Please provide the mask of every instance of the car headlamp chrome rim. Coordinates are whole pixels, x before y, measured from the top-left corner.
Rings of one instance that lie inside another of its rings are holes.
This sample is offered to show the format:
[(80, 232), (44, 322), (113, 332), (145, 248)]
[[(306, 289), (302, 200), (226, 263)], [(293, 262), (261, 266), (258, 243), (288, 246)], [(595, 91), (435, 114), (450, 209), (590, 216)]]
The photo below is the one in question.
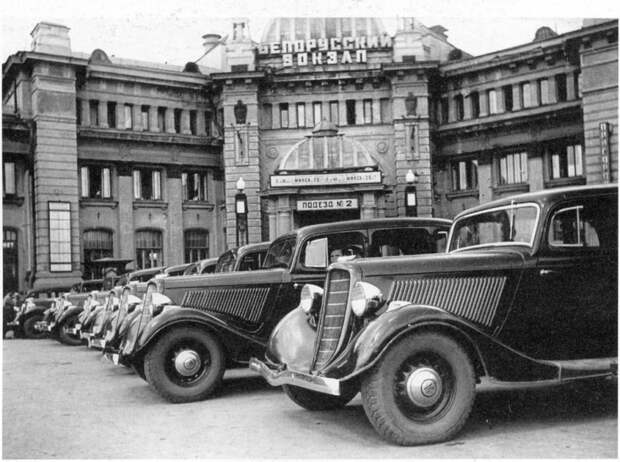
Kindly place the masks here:
[(307, 314), (312, 314), (318, 312), (320, 308), (323, 294), (323, 290), (321, 287), (311, 284), (306, 284), (302, 288), (300, 296), (300, 307), (303, 312)]
[(359, 281), (354, 286), (351, 292), (351, 306), (352, 310), (356, 316), (361, 317), (371, 314), (378, 310), (383, 304), (385, 300), (380, 289), (370, 283)]

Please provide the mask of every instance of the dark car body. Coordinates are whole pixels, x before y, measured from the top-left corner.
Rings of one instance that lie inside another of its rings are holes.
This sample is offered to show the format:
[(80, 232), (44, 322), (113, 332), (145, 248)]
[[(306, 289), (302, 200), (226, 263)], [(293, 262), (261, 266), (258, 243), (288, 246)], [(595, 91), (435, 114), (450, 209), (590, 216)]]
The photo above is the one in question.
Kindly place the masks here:
[[(450, 221), (439, 219), (406, 218), (402, 219), (377, 219), (330, 223), (305, 227), (279, 237), (270, 246), (261, 269), (249, 272), (223, 273), (193, 278), (161, 280), (152, 285), (151, 293), (162, 292), (177, 302), (179, 306), (168, 306), (150, 321), (142, 331), (136, 330), (128, 334), (128, 345), (134, 344), (131, 361), (148, 366), (150, 360), (157, 361), (155, 353), (162, 342), (175, 342), (174, 333), (189, 327), (193, 335), (210, 337), (221, 363), (228, 367), (243, 365), (254, 355), (263, 353), (271, 331), (281, 318), (298, 305), (301, 288), (306, 283), (322, 284), (330, 257), (353, 258), (360, 256), (376, 257), (397, 252), (412, 254), (442, 251)], [(180, 385), (179, 394), (167, 393), (158, 386), (155, 378), (150, 383), (171, 401), (185, 401), (204, 398), (209, 392), (191, 394), (192, 383), (185, 381)], [(145, 299), (145, 310), (157, 311), (157, 307), (150, 301), (148, 290)], [(184, 374), (184, 369), (175, 362)], [(190, 348), (182, 351), (195, 351)]]
[(293, 310), (273, 331), (264, 360), (251, 360), (251, 368), (261, 373), (272, 385), (283, 385), (288, 395), (304, 408), (315, 409), (320, 401), (342, 406), (361, 388), (365, 411), (378, 432), (391, 442), (408, 445), (440, 441), (450, 438), (463, 426), (473, 402), (475, 381), (560, 383), (578, 379), (616, 375), (617, 369), (617, 257), (617, 186), (554, 189), (510, 197), (459, 213), (451, 229), (448, 253), (415, 257), (398, 257), (333, 264), (329, 269), (323, 294), (317, 297), (317, 310)]

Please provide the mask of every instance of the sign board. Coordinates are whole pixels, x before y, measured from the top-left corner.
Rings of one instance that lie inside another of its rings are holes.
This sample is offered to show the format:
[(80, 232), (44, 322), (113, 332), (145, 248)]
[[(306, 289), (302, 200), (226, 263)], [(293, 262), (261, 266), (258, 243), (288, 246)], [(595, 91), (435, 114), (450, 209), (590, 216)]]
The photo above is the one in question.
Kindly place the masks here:
[(297, 211), (337, 210), (344, 209), (359, 209), (358, 198), (338, 198), (336, 199), (326, 199), (304, 200), (297, 200)]
[(370, 172), (327, 173), (315, 174), (283, 175), (272, 175), (270, 178), (271, 187), (285, 187), (316, 186), (326, 186), (375, 183), (381, 183), (381, 171), (372, 171)]
[(606, 122), (602, 122), (599, 124), (600, 146), (600, 157), (601, 163), (602, 183), (610, 183), (611, 179), (610, 168), (610, 152), (609, 129), (609, 124)]
[(388, 49), (392, 47), (392, 39), (387, 33), (379, 36), (337, 37), (263, 43), (258, 48), (258, 56), (282, 56), (282, 67), (317, 65), (347, 64), (354, 63), (367, 63), (367, 50), (378, 49)]

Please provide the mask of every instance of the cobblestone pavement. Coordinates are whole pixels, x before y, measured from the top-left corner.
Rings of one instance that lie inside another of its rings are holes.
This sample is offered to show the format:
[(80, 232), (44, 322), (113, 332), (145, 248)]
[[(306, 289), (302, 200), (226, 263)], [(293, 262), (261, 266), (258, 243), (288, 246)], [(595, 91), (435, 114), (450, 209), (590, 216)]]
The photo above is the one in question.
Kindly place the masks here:
[(343, 411), (309, 412), (298, 407), (277, 389), (271, 388), (253, 373), (243, 370), (227, 372), (223, 389), (209, 401), (176, 405), (165, 402), (144, 381), (127, 369), (107, 363), (98, 352), (82, 347), (68, 347), (49, 339), (37, 340), (3, 340), (3, 458), (204, 458), (228, 457), (245, 458), (614, 458), (618, 457), (617, 383), (610, 381), (545, 389), (490, 392), (481, 387), (472, 415), (464, 430), (452, 442), (428, 446), (405, 448), (389, 445), (379, 437), (366, 419), (359, 395)]

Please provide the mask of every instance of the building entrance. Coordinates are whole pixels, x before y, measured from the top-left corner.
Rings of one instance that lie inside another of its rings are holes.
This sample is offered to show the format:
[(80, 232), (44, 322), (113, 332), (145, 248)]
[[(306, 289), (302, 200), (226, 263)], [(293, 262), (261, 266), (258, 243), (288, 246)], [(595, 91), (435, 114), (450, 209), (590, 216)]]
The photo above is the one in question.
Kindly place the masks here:
[(358, 209), (352, 210), (339, 210), (317, 211), (294, 211), (294, 222), (295, 228), (316, 224), (323, 223), (347, 220), (360, 219), (360, 213)]

